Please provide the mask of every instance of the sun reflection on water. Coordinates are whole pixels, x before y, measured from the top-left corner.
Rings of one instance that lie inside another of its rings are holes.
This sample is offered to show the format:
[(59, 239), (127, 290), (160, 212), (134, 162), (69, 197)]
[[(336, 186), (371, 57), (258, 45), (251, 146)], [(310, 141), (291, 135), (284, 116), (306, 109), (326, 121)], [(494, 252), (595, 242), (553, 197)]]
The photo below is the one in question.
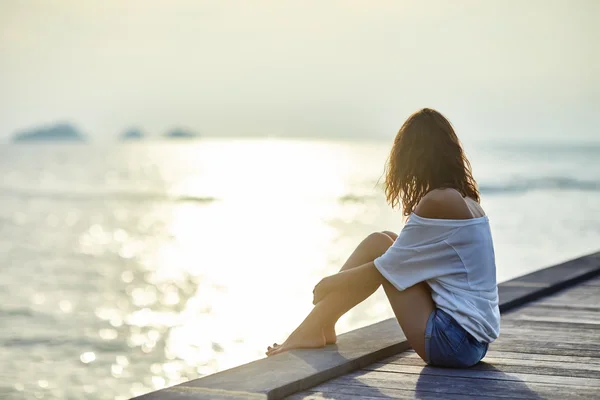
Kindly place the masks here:
[[(336, 146), (312, 146), (308, 142), (242, 142), (219, 149), (219, 142), (199, 158), (188, 152), (173, 161), (173, 168), (203, 172), (185, 174), (169, 189), (171, 197), (217, 198), (214, 202), (202, 203), (184, 202), (170, 209), (161, 240), (154, 242), (151, 251), (125, 229), (109, 231), (100, 225), (93, 225), (80, 241), (83, 251), (96, 255), (99, 246), (118, 245), (117, 253), (124, 259), (137, 259), (144, 272), (140, 280), (139, 272), (127, 269), (119, 274), (130, 300), (126, 310), (112, 307), (99, 308), (95, 314), (118, 329), (123, 322), (128, 329), (127, 345), (146, 353), (162, 352), (155, 357), (164, 361), (152, 364), (150, 385), (155, 389), (262, 357), (264, 346), (273, 340), (280, 340), (309, 309), (312, 286), (328, 271), (334, 272), (342, 258), (332, 250), (340, 236), (339, 227), (356, 217), (361, 208), (349, 203), (340, 215), (339, 200), (352, 190), (353, 178), (348, 176), (360, 168), (350, 156)], [(127, 366), (118, 362), (111, 365), (112, 376), (121, 376)], [(117, 330), (103, 329), (99, 335), (106, 340), (114, 338)], [(365, 171), (359, 171), (358, 177), (365, 179)]]
[[(362, 236), (373, 229), (361, 219), (363, 196), (371, 196), (374, 189), (373, 170), (382, 165), (357, 162), (351, 149), (338, 144), (264, 140), (260, 141), (218, 142), (207, 141), (190, 146), (147, 149), (147, 155), (161, 165), (152, 195), (135, 202), (107, 198), (74, 211), (69, 208), (46, 222), (52, 226), (63, 223), (74, 235), (72, 240), (56, 243), (60, 236), (48, 238), (48, 245), (67, 247), (76, 261), (46, 260), (48, 271), (68, 264), (65, 283), (72, 279), (73, 285), (29, 294), (31, 305), (41, 312), (58, 312), (62, 317), (83, 318), (79, 329), (82, 333), (71, 359), (84, 368), (76, 378), (81, 396), (93, 398), (127, 398), (264, 357), (264, 347), (276, 340), (282, 340), (311, 308), (312, 287), (321, 277), (338, 269), (357, 241), (348, 239), (347, 229)], [(44, 397), (55, 389), (57, 398), (64, 397), (56, 378), (41, 375), (33, 384)], [(340, 322), (341, 332), (354, 325), (349, 317)], [(378, 312), (360, 321), (365, 323), (382, 317)], [(114, 173), (111, 185), (120, 183)], [(124, 188), (107, 192), (124, 193)], [(153, 187), (147, 183), (140, 183), (140, 187)]]

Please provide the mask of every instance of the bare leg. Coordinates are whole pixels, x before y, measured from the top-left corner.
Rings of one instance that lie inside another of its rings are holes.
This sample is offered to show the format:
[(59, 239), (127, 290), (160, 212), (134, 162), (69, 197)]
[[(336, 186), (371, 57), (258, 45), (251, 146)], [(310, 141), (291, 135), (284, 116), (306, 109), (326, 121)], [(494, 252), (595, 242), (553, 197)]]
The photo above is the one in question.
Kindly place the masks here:
[(396, 233), (389, 231), (382, 231), (383, 234), (385, 234), (391, 238), (393, 242), (397, 239), (398, 235)]
[[(341, 268), (340, 272), (357, 267), (374, 260), (385, 252), (390, 245), (396, 240), (397, 235), (390, 231), (383, 231), (380, 233), (374, 233), (361, 242)], [(337, 336), (335, 330), (335, 325), (341, 316), (375, 292), (378, 289), (376, 288), (363, 299), (358, 301), (357, 303), (346, 310), (334, 316), (332, 320), (327, 322), (323, 326), (323, 332), (325, 336), (327, 344), (334, 344), (337, 340)], [(383, 236), (389, 236), (389, 240)]]
[[(424, 282), (418, 284), (401, 292), (396, 289), (387, 281), (382, 284), (397, 319), (414, 350), (425, 360), (424, 342), (426, 325), (430, 314), (435, 309), (435, 305), (432, 299), (430, 287)], [(382, 231), (395, 241), (397, 237), (395, 233), (387, 231)]]
[[(380, 285), (379, 281), (360, 286), (351, 291), (344, 291), (332, 292), (316, 305), (299, 327), (293, 332), (283, 345), (279, 346), (275, 343), (273, 348), (269, 347), (267, 354), (271, 355), (294, 348), (310, 348), (321, 347), (328, 343), (335, 343), (336, 337), (334, 326), (337, 321), (342, 315), (374, 293)], [(384, 253), (392, 245), (395, 238), (390, 235), (378, 232), (370, 235), (362, 241), (343, 266), (341, 271), (352, 269), (370, 262)]]
[[(424, 282), (415, 285), (403, 291), (399, 291), (395, 288), (380, 275), (372, 263), (369, 262), (358, 267), (348, 268), (353, 270), (343, 279), (351, 284), (348, 290), (335, 290), (330, 292), (318, 303), (300, 326), (290, 336), (283, 345), (269, 350), (268, 355), (274, 355), (289, 350), (299, 348), (313, 348), (325, 346), (326, 342), (322, 327), (329, 324), (355, 305), (359, 303), (376, 290), (379, 285), (383, 284), (386, 293), (397, 319), (405, 334), (409, 343), (421, 358), (426, 359), (425, 350), (425, 334), (426, 324), (430, 314), (434, 311), (435, 305), (432, 299), (429, 286)], [(389, 247), (391, 238), (387, 239), (380, 234), (372, 234), (363, 243), (372, 244), (374, 248)]]
[(424, 281), (403, 291), (398, 291), (393, 285), (386, 281), (383, 286), (391, 306), (398, 321), (408, 341), (411, 346), (423, 360), (426, 360), (425, 351), (425, 332), (428, 319), (430, 315), (435, 309), (435, 305), (432, 299), (430, 287)]

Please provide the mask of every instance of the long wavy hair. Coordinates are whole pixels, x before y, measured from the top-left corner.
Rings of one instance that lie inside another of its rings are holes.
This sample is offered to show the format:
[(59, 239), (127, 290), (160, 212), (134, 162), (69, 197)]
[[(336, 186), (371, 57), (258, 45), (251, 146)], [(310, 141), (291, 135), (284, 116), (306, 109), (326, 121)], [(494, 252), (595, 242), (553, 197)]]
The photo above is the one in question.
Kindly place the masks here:
[(471, 165), (465, 155), (460, 142), (450, 122), (439, 112), (425, 107), (411, 115), (402, 126), (395, 138), (385, 170), (385, 192), (388, 203), (394, 208), (402, 203), (403, 215), (408, 216), (412, 213), (421, 199), (431, 190), (443, 188), (452, 188), (461, 193), (463, 197), (470, 197), (479, 203), (480, 197), (476, 182), (472, 175)]

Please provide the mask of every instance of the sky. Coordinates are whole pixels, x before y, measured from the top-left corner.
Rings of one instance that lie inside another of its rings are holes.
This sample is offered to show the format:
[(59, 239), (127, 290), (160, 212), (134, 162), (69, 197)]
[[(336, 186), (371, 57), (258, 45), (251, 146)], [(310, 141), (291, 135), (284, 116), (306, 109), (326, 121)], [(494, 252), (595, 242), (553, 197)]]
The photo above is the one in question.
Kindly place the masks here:
[(408, 114), (422, 107), (436, 107), (452, 121), (461, 135), (497, 139), (516, 137), (554, 139), (569, 138), (598, 139), (600, 135), (596, 115), (600, 99), (600, 0), (508, 0), (342, 1), (118, 0), (0, 0), (0, 141), (20, 130), (61, 121), (72, 122), (91, 138), (112, 139), (133, 125), (154, 136), (174, 127), (186, 127), (206, 136), (302, 136), (326, 138), (392, 138)]

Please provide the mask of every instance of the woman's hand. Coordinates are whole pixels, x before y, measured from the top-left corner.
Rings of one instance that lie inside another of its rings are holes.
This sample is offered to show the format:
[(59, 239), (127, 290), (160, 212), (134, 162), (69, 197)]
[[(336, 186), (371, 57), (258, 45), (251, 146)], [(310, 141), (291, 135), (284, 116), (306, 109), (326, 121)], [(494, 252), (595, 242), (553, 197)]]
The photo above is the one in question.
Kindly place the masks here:
[(353, 290), (364, 286), (375, 285), (377, 287), (382, 284), (385, 280), (375, 266), (373, 262), (369, 262), (358, 267), (343, 271), (333, 275), (323, 278), (315, 287), (313, 291), (313, 304), (320, 302), (325, 296), (334, 291), (345, 290)]
[(342, 277), (340, 273), (334, 275), (328, 276), (322, 279), (315, 287), (313, 291), (313, 304), (315, 305), (319, 302), (328, 294), (333, 291), (338, 290), (343, 277)]
[(330, 278), (329, 276), (324, 278), (314, 287), (313, 292), (313, 304), (315, 305), (323, 299), (331, 290)]

